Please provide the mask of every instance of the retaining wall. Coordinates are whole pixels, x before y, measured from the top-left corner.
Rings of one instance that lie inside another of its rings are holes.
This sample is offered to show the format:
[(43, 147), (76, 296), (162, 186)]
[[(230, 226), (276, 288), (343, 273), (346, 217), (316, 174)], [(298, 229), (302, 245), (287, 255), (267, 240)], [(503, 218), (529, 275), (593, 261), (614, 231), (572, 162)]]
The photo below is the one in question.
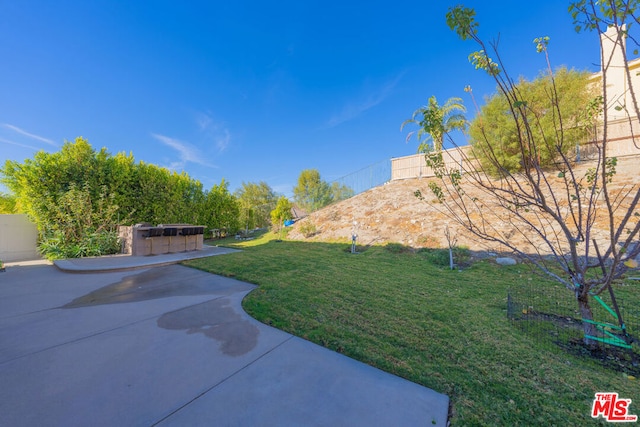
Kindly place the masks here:
[(38, 234), (36, 226), (30, 222), (27, 216), (22, 214), (0, 214), (0, 259), (5, 262), (22, 261), (40, 259), (41, 257), (36, 247)]

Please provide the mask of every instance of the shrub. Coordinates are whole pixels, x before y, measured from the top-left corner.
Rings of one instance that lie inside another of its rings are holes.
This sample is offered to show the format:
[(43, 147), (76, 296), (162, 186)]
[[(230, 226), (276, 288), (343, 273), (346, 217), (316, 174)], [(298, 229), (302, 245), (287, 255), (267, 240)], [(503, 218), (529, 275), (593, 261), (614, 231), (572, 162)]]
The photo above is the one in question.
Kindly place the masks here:
[(420, 247), (434, 248), (439, 246), (440, 244), (439, 240), (433, 236), (431, 235), (422, 235), (418, 237), (417, 242)]
[(436, 248), (424, 248), (419, 251), (420, 255), (431, 264), (439, 266), (449, 266), (449, 253), (448, 249)]
[[(449, 267), (449, 249), (445, 248), (423, 248), (417, 252), (426, 260), (432, 264), (438, 266)], [(453, 253), (454, 263), (459, 266), (464, 265), (470, 260), (470, 253), (468, 248), (456, 246), (453, 249)]]
[(317, 233), (317, 229), (314, 223), (310, 221), (304, 221), (299, 227), (299, 231), (307, 238), (311, 237)]
[(48, 259), (73, 258), (119, 253), (121, 248), (117, 232), (115, 231), (116, 217), (118, 206), (113, 203), (112, 196), (107, 194), (104, 186), (98, 197), (92, 197), (90, 188), (86, 183), (80, 188), (71, 182), (68, 191), (59, 196), (57, 200), (48, 200), (46, 205), (48, 209), (50, 219), (42, 233), (39, 245), (40, 252)]
[(121, 242), (116, 231), (102, 231), (102, 232), (88, 233), (84, 235), (78, 240), (71, 241), (65, 238), (61, 232), (56, 232), (44, 238), (39, 245), (39, 249), (43, 256), (50, 260), (69, 258), (77, 258), (91, 256), (98, 256), (115, 254), (121, 252)]
[(0, 166), (0, 182), (10, 190), (10, 195), (0, 192), (0, 212), (11, 213), (24, 212), (38, 228), (41, 251), (48, 254), (95, 253), (95, 247), (115, 247), (115, 238), (108, 231), (114, 230), (116, 224), (153, 223), (189, 223), (202, 225), (215, 229), (227, 229), (231, 234), (239, 229), (241, 213), (238, 199), (228, 191), (228, 185), (224, 180), (209, 191), (203, 191), (202, 184), (183, 173), (173, 172), (165, 168), (142, 162), (136, 163), (132, 154), (119, 153), (113, 156), (104, 148), (96, 152), (84, 138), (78, 138), (73, 142), (66, 142), (60, 151), (53, 153), (40, 151), (22, 163), (9, 160)]
[(412, 250), (410, 247), (403, 245), (399, 243), (395, 243), (389, 242), (383, 247), (389, 252), (397, 254), (404, 253), (412, 252)]
[[(368, 245), (356, 245), (355, 249), (356, 253), (360, 253), (364, 252), (370, 248), (370, 246)], [(352, 249), (352, 245), (350, 244), (344, 248), (343, 251), (349, 253), (351, 253)]]

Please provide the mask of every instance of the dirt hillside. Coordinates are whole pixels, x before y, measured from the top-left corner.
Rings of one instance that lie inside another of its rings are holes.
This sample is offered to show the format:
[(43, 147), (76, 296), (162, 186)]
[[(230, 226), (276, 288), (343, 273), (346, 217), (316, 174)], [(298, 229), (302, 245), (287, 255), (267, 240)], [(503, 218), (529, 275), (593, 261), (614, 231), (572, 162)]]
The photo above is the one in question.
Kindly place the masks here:
[[(393, 181), (369, 190), (354, 197), (322, 209), (297, 222), (287, 236), (297, 240), (350, 242), (354, 229), (358, 236), (357, 243), (363, 245), (397, 242), (414, 247), (447, 247), (445, 232), (448, 226), (451, 236), (457, 237), (457, 244), (466, 246), (473, 250), (484, 250), (499, 251), (503, 249), (497, 245), (477, 240), (454, 221), (436, 204), (431, 203), (431, 192), (428, 187), (429, 179), (423, 178), (410, 179)], [(617, 172), (611, 187), (615, 192), (629, 185), (640, 185), (640, 157), (633, 156), (618, 159)], [(313, 237), (305, 238), (300, 229), (309, 223), (315, 225), (317, 232)], [(505, 229), (505, 233), (512, 234), (511, 240), (521, 245), (526, 244), (521, 233)], [(581, 177), (592, 164), (585, 163), (576, 168), (576, 175)], [(418, 188), (425, 196), (426, 200), (422, 201), (413, 195)], [(604, 215), (599, 215), (597, 220), (605, 222)], [(497, 228), (508, 225), (494, 223)], [(479, 193), (474, 195), (478, 197), (486, 197)], [(487, 209), (491, 209), (488, 202)]]

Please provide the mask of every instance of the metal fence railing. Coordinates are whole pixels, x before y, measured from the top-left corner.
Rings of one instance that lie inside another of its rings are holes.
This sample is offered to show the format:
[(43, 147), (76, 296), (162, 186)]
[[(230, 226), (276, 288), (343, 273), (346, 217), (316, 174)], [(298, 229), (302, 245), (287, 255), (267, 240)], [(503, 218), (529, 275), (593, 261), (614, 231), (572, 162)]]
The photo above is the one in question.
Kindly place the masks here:
[(352, 191), (352, 195), (356, 195), (375, 187), (385, 184), (391, 180), (391, 163), (388, 159), (380, 162), (373, 164), (331, 182), (330, 184), (334, 185), (334, 183), (342, 187), (345, 187)]
[[(435, 176), (433, 172), (426, 162), (424, 153), (391, 159), (391, 180), (418, 178), (427, 178)], [(619, 128), (621, 124), (615, 122), (616, 127), (612, 125), (608, 136), (607, 157), (619, 157), (640, 155), (640, 137), (625, 136)], [(470, 171), (477, 167), (474, 163), (470, 145), (443, 150), (443, 159), (447, 170), (454, 169)], [(597, 145), (593, 143), (587, 143), (576, 146), (575, 152), (568, 157), (577, 162), (595, 160), (598, 155)]]
[[(331, 182), (347, 189), (351, 195), (356, 195), (375, 187), (393, 180), (416, 178), (427, 178), (435, 176), (433, 172), (426, 162), (425, 154), (416, 154), (383, 161), (373, 164)], [(443, 150), (443, 158), (446, 169), (473, 170), (478, 167), (473, 158), (470, 145)], [(610, 157), (619, 157), (633, 155), (640, 155), (640, 142), (628, 137), (618, 137), (621, 131), (615, 132), (613, 126), (611, 134), (615, 136), (608, 146), (606, 154)], [(592, 160), (597, 157), (598, 151), (596, 145), (592, 143), (577, 146), (572, 160), (579, 162)]]

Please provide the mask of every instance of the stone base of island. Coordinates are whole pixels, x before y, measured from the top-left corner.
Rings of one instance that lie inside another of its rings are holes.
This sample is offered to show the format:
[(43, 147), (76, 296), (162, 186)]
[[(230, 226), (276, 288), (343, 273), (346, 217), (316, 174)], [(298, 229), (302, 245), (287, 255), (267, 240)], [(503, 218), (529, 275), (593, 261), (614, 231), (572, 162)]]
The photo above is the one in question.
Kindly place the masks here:
[(186, 224), (161, 224), (157, 226), (152, 226), (148, 224), (138, 224), (131, 226), (118, 226), (119, 236), (123, 243), (123, 249), (122, 253), (137, 256), (154, 255), (199, 250), (203, 248), (203, 239), (205, 227)]

